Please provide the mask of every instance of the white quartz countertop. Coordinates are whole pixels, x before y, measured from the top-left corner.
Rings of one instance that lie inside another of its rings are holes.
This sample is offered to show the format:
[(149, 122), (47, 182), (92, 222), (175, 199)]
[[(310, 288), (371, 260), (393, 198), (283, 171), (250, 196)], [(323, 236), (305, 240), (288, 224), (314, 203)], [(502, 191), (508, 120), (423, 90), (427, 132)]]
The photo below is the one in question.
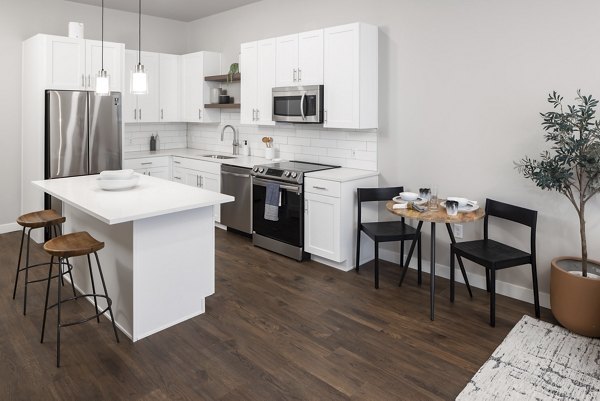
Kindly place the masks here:
[(359, 169), (347, 168), (343, 167), (339, 168), (325, 170), (306, 173), (305, 176), (310, 178), (314, 178), (332, 181), (345, 182), (371, 177), (380, 175), (378, 171), (365, 170)]
[(109, 225), (126, 222), (225, 203), (234, 201), (234, 197), (145, 175), (139, 175), (139, 181), (137, 186), (129, 190), (111, 191), (106, 191), (99, 188), (96, 182), (98, 176), (94, 175), (37, 181), (32, 182), (47, 193)]
[(208, 161), (223, 164), (231, 165), (248, 168), (251, 168), (255, 165), (268, 164), (274, 161), (256, 156), (247, 156), (237, 155), (232, 159), (218, 159), (203, 157), (201, 155), (213, 154), (233, 156), (231, 154), (227, 154), (222, 152), (218, 152), (207, 150), (185, 148), (183, 149), (162, 150), (156, 151), (146, 151), (128, 152), (124, 153), (124, 160), (160, 156), (174, 156), (194, 159)]

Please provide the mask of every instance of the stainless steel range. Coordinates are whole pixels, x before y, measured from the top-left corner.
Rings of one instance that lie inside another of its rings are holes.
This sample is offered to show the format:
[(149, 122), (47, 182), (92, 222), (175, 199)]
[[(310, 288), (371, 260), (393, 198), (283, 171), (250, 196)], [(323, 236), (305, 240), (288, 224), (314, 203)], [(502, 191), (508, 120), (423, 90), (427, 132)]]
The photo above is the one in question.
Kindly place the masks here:
[(335, 168), (339, 166), (297, 161), (291, 161), (254, 166), (252, 171), (253, 195), (253, 244), (300, 261), (308, 257), (304, 249), (304, 173)]

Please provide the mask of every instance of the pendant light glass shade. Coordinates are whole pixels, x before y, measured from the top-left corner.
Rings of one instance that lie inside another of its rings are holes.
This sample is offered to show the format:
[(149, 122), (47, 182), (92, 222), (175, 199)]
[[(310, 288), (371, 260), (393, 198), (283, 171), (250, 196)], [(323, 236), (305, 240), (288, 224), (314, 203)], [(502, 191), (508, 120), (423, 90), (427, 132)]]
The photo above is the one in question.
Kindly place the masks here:
[(106, 71), (102, 69), (98, 73), (96, 77), (96, 87), (95, 91), (96, 95), (102, 96), (106, 96), (110, 95), (110, 78)]
[(130, 82), (130, 93), (138, 95), (143, 95), (148, 93), (148, 81), (144, 66), (141, 63), (141, 0), (139, 0), (138, 30), (138, 63), (135, 67), (131, 73)]
[(104, 34), (103, 36), (104, 28), (104, 0), (102, 0), (102, 7), (101, 30), (102, 43), (101, 64), (101, 69), (98, 73), (96, 77), (95, 94), (101, 96), (106, 96), (110, 95), (110, 79), (108, 74), (104, 69), (103, 61), (104, 59), (104, 49), (103, 42)]
[(131, 85), (130, 90), (132, 94), (140, 95), (141, 94), (148, 94), (148, 84), (147, 75), (145, 72), (144, 66), (141, 64), (139, 64), (135, 66), (135, 69), (131, 73), (131, 80), (130, 78)]

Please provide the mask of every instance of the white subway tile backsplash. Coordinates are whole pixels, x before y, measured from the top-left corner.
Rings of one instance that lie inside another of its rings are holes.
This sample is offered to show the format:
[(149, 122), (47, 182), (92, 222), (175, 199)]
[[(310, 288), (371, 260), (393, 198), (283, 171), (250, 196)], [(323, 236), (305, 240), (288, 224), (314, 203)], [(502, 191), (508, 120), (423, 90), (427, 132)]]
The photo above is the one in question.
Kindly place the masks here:
[[(220, 134), (222, 127), (228, 124), (235, 126), (239, 130), (241, 143), (247, 140), (251, 155), (264, 156), (265, 144), (261, 142), (263, 137), (272, 137), (276, 157), (291, 160), (301, 160), (372, 170), (377, 170), (377, 131), (336, 130), (324, 129), (320, 125), (306, 125), (278, 124), (274, 126), (240, 125), (239, 120), (239, 113), (221, 113), (221, 124), (205, 124), (191, 123), (187, 124), (187, 147), (210, 151), (231, 152), (232, 134), (229, 129), (225, 134), (224, 142), (220, 140)], [(168, 128), (176, 133), (172, 134), (179, 140), (179, 130), (174, 128), (173, 124)], [(161, 143), (161, 147), (170, 146), (171, 142)], [(160, 135), (167, 135), (164, 129)], [(159, 128), (152, 125), (153, 130)], [(141, 134), (142, 139), (147, 134)], [(176, 140), (173, 144), (180, 144)], [(148, 139), (151, 133), (147, 133)]]

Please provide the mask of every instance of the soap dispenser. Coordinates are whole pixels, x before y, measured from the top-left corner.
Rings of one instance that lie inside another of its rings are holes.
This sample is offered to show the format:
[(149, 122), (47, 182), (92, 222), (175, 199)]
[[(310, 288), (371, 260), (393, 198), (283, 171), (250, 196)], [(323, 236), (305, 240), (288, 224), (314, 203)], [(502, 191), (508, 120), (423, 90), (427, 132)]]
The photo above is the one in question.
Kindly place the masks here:
[(249, 156), (250, 154), (250, 149), (248, 145), (248, 141), (246, 140), (244, 140), (244, 143), (242, 147), (242, 155), (245, 156)]
[(154, 135), (151, 135), (150, 140), (150, 151), (156, 151), (156, 139)]

